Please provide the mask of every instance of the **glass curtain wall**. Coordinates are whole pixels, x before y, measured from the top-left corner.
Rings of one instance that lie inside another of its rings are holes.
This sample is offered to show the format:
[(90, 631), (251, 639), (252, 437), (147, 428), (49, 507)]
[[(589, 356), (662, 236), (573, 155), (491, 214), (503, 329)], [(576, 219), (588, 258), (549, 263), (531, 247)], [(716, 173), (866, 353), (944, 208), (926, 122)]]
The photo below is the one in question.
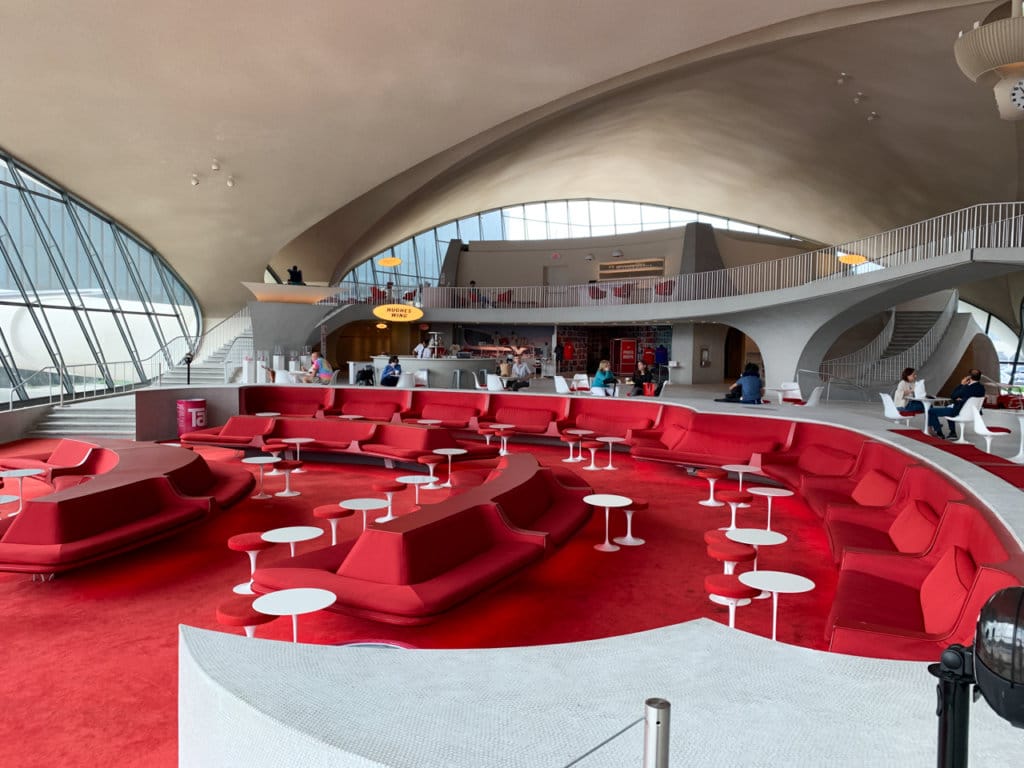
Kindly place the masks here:
[(0, 394), (3, 408), (63, 390), (66, 395), (113, 389), (147, 381), (155, 367), (174, 365), (198, 338), (201, 318), (195, 297), (155, 251), (147, 246), (120, 225), (0, 150)]
[[(976, 306), (964, 301), (959, 301), (957, 311), (961, 313), (970, 313), (978, 324), (991, 339), (998, 355), (1000, 368), (999, 383), (1017, 386), (1024, 384), (1024, 360), (1021, 355), (1022, 337), (1016, 333), (998, 317)], [(1022, 327), (1024, 329), (1024, 301), (1020, 307)]]
[[(380, 252), (354, 268), (341, 279), (340, 286), (351, 288), (351, 296), (365, 296), (370, 286), (384, 286), (389, 282), (405, 288), (437, 284), (442, 264), (450, 241), (457, 238), (463, 242), (503, 240), (507, 241), (585, 238), (649, 231), (683, 226), (692, 222), (708, 223), (720, 229), (788, 240), (798, 239), (788, 234), (756, 225), (697, 212), (661, 206), (620, 201), (583, 199), (549, 201), (514, 205), (473, 214), (431, 228)], [(394, 256), (403, 260), (397, 267), (382, 267), (377, 264), (379, 259)]]

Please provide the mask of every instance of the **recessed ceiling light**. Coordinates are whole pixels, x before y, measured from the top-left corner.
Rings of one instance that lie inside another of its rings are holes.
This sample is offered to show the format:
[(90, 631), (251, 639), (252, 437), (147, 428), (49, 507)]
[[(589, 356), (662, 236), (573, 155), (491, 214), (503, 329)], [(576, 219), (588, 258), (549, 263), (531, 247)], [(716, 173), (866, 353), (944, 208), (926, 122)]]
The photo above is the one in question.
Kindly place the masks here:
[(198, 186), (198, 185), (200, 181), (198, 175), (198, 174), (193, 173), (191, 176), (190, 184), (193, 186)]
[(216, 172), (220, 170), (220, 165), (217, 159), (215, 158), (214, 158), (211, 163), (211, 170)]
[(867, 116), (867, 121), (871, 122), (880, 119), (880, 113), (873, 111)]
[(233, 176), (229, 176), (226, 181), (226, 186), (230, 188), (232, 188), (235, 184), (235, 182)]
[(862, 103), (866, 98), (865, 94), (859, 90), (853, 98), (853, 103), (858, 104)]
[(840, 72), (836, 80), (836, 85), (844, 85), (851, 77), (845, 72)]

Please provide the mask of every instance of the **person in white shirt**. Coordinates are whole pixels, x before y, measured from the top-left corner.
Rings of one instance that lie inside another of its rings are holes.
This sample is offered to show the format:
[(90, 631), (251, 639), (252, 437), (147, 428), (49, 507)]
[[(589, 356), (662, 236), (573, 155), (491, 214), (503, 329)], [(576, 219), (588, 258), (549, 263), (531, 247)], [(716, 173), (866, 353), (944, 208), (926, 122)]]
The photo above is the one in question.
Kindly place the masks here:
[(519, 389), (529, 387), (529, 381), (531, 374), (531, 369), (522, 359), (520, 355), (513, 356), (513, 364), (511, 370), (512, 379), (508, 381), (506, 387), (514, 391), (518, 391)]
[(914, 368), (909, 367), (904, 369), (893, 396), (893, 401), (897, 409), (902, 411), (923, 412), (924, 406), (920, 400), (913, 400), (914, 395), (916, 376), (916, 372)]
[(432, 357), (433, 350), (424, 342), (420, 341), (414, 349), (413, 353), (417, 358), (424, 359), (428, 359)]

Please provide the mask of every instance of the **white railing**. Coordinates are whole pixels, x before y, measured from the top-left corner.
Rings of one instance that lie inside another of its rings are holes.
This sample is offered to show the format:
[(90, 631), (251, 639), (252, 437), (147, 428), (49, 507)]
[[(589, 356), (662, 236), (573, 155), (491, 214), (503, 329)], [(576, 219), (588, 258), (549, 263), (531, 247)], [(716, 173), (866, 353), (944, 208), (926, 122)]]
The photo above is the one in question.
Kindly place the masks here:
[(887, 322), (879, 334), (865, 346), (847, 355), (823, 361), (820, 367), (823, 376), (848, 378), (854, 377), (868, 365), (879, 359), (891, 341), (895, 325), (895, 311), (890, 310)]
[(203, 333), (195, 351), (195, 356), (198, 361), (213, 354), (237, 338), (251, 333), (251, 316), (247, 305), (233, 315), (224, 319)]
[[(552, 308), (615, 304), (647, 304), (652, 302), (708, 300), (787, 289), (824, 281), (843, 279), (871, 271), (904, 266), (976, 248), (1024, 248), (1024, 203), (996, 203), (978, 205), (846, 243), (780, 259), (701, 273), (564, 286), (448, 287), (426, 287), (416, 293), (424, 308)], [(352, 294), (339, 294), (332, 303), (386, 303), (383, 290), (370, 287), (373, 295), (363, 296), (361, 286), (351, 286)], [(414, 286), (407, 289), (392, 288), (391, 297), (401, 301), (401, 293), (416, 290)], [(854, 264), (840, 262), (840, 256), (851, 262), (850, 256), (863, 257)]]

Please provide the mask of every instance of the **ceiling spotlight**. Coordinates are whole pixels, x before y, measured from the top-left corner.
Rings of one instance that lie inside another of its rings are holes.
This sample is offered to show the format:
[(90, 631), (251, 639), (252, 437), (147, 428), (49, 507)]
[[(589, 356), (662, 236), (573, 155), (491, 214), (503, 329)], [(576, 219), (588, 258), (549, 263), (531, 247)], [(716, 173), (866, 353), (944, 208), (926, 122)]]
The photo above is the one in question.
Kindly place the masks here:
[(859, 104), (867, 98), (863, 92), (858, 91), (855, 95), (853, 99), (853, 104)]
[(200, 180), (199, 179), (198, 174), (193, 173), (190, 182), (192, 186), (198, 186)]
[(848, 74), (844, 72), (840, 72), (838, 77), (836, 80), (836, 85), (843, 85), (851, 78)]
[(611, 252), (611, 256), (614, 258), (620, 258), (624, 255), (623, 251), (619, 249), (616, 249)]
[(875, 111), (871, 111), (867, 117), (867, 121), (871, 122), (880, 119), (880, 114)]
[(211, 166), (211, 170), (216, 172), (220, 170), (220, 165), (217, 159), (215, 157), (212, 161)]
[(226, 181), (226, 186), (230, 188), (234, 187), (235, 183), (233, 176), (229, 176)]
[(379, 330), (384, 330), (388, 327), (386, 323), (380, 322), (375, 325), (375, 327)]

